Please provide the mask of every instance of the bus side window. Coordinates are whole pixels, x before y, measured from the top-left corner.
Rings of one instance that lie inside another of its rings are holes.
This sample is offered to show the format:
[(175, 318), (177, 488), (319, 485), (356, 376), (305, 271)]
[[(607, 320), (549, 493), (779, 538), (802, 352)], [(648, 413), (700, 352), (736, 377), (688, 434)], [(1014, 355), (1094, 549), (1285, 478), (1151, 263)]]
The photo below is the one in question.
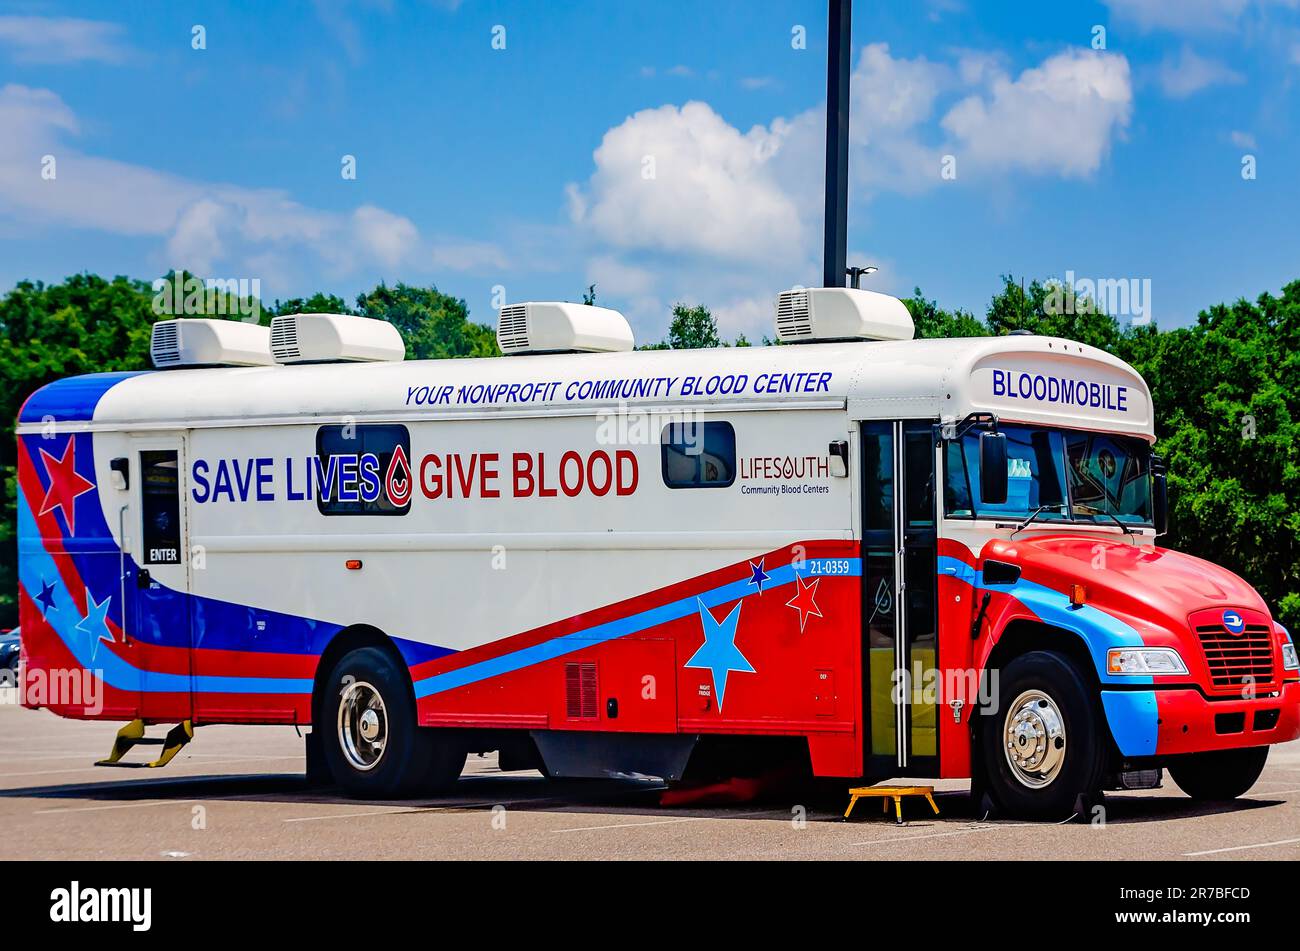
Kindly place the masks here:
[[(315, 490), (318, 511), (326, 516), (349, 515), (401, 516), (409, 512), (410, 440), (408, 428), (400, 424), (321, 425), (316, 434), (316, 455)], [(393, 475), (396, 480), (407, 483), (408, 497), (399, 506), (389, 497), (393, 487), (389, 474), (393, 458), (399, 448), (407, 466), (397, 468)]]
[(181, 546), (178, 455), (176, 450), (156, 450), (140, 452), (143, 564), (181, 564)]
[(723, 421), (670, 423), (661, 431), (661, 463), (663, 480), (669, 488), (728, 487), (734, 483), (736, 472), (735, 432), (731, 423)]

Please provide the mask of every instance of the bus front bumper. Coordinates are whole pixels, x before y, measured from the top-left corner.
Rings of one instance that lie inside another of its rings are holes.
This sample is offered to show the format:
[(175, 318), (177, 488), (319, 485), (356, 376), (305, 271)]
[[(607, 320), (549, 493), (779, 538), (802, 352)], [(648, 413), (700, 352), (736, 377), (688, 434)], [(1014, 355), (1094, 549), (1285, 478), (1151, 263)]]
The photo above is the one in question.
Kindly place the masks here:
[(1149, 690), (1101, 691), (1103, 708), (1116, 744), (1123, 755), (1131, 757), (1178, 754), (1259, 746), (1290, 741), (1300, 737), (1300, 682), (1290, 681), (1283, 684), (1277, 695), (1237, 700), (1209, 700), (1195, 688), (1165, 688)]

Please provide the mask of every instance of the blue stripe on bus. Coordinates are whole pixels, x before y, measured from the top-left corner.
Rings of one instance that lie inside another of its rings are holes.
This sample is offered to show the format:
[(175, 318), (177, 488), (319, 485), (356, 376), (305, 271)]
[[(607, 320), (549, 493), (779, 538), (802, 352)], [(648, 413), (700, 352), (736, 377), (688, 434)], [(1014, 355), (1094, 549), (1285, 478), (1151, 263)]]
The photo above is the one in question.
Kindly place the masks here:
[(1153, 682), (1150, 676), (1130, 676), (1118, 677), (1108, 674), (1106, 659), (1108, 650), (1115, 647), (1141, 647), (1145, 643), (1140, 633), (1130, 625), (1090, 604), (1072, 608), (1067, 594), (1021, 578), (1011, 585), (985, 585), (982, 574), (964, 561), (950, 556), (939, 556), (937, 570), (971, 586), (976, 590), (1006, 593), (1019, 601), (1045, 622), (1078, 634), (1085, 643), (1103, 683), (1148, 685)]
[(152, 371), (121, 371), (89, 374), (58, 380), (48, 384), (31, 394), (20, 411), (19, 423), (40, 423), (48, 418), (59, 423), (92, 421), (98, 403), (106, 392), (121, 381)]
[(1103, 708), (1113, 736), (1120, 751), (1125, 756), (1147, 756), (1156, 754), (1159, 728), (1157, 703), (1155, 690), (1137, 691), (1103, 691), (1101, 693)]
[[(747, 579), (734, 582), (651, 609), (552, 639), (545, 642), (415, 681), (415, 696), (422, 698), (525, 668), (628, 635), (642, 632), (672, 621), (698, 614), (697, 598), (710, 608), (760, 594), (757, 588)], [(769, 581), (765, 583), (764, 591), (794, 583), (796, 576), (809, 577), (806, 565), (798, 572), (792, 564), (768, 570)], [(831, 559), (848, 562), (847, 571), (837, 575), (819, 575), (810, 577), (858, 577), (861, 573), (861, 559)]]

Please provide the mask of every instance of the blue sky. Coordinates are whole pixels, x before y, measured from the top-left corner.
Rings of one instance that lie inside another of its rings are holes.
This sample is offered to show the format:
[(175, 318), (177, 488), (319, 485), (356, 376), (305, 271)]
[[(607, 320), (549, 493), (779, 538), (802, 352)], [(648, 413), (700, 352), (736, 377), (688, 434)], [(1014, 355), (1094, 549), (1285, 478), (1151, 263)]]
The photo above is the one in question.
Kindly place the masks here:
[[(259, 279), (266, 300), (329, 291), (350, 299), (382, 280), (429, 284), (468, 300), (473, 318), (490, 323), (500, 300), (575, 299), (594, 281), (600, 302), (627, 312), (642, 340), (662, 337), (674, 300), (712, 306), (728, 335), (768, 331), (774, 294), (794, 284), (819, 284), (826, 12), (823, 3), (523, 2), (336, 0), (294, 3), (18, 3), (0, 4), (0, 287), (24, 278), (56, 281), (78, 270), (152, 278), (177, 265), (214, 277)], [(1056, 4), (954, 0), (859, 2), (855, 11), (850, 261), (881, 266), (867, 286), (904, 295), (917, 285), (943, 305), (983, 312), (1002, 274), (1150, 281), (1150, 314), (1163, 326), (1187, 323), (1206, 305), (1274, 289), (1300, 276), (1300, 109), (1300, 0), (1122, 0)], [(355, 157), (356, 179), (340, 174), (347, 155)], [(207, 48), (193, 49), (194, 26), (202, 26)]]

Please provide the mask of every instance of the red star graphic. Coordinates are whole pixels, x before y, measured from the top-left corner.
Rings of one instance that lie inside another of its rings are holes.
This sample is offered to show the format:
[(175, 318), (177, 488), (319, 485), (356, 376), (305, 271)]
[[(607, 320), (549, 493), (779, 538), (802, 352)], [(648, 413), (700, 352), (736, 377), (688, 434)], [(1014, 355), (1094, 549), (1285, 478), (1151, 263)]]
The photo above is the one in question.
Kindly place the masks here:
[(785, 606), (797, 609), (800, 617), (800, 629), (803, 634), (808, 616), (824, 617), (815, 602), (815, 595), (820, 579), (815, 579), (806, 585), (801, 577), (796, 576), (797, 593)]
[(62, 458), (56, 459), (42, 448), (40, 452), (50, 483), (38, 514), (43, 515), (58, 509), (62, 511), (70, 535), (75, 534), (75, 501), (77, 497), (94, 489), (96, 485), (75, 471), (75, 438), (69, 438)]

